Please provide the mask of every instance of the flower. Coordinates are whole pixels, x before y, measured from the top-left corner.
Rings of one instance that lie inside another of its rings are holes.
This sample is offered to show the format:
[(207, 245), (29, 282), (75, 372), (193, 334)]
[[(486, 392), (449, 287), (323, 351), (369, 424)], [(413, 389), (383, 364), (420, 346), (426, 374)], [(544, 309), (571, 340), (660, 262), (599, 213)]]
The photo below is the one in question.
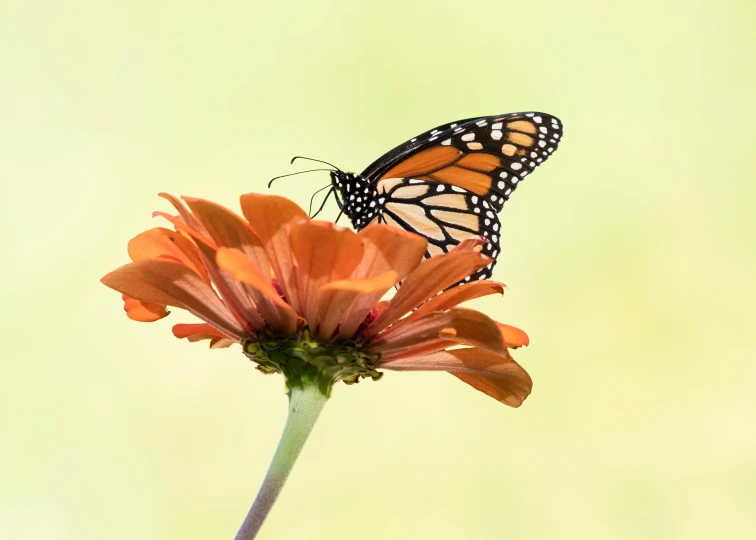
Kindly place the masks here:
[[(312, 367), (317, 378), (327, 373), (326, 396), (335, 381), (356, 382), (363, 377), (380, 378), (379, 369), (402, 371), (445, 371), (499, 401), (517, 408), (528, 395), (533, 384), (528, 374), (509, 354), (509, 350), (529, 343), (524, 331), (496, 322), (479, 311), (457, 307), (467, 300), (491, 294), (503, 294), (504, 284), (487, 280), (456, 284), (492, 261), (478, 250), (484, 238), (473, 236), (448, 253), (424, 259), (427, 241), (422, 237), (388, 225), (370, 225), (357, 233), (329, 222), (312, 220), (295, 203), (283, 197), (250, 193), (241, 196), (242, 217), (213, 202), (196, 198), (178, 198), (162, 193), (179, 215), (155, 212), (173, 224), (175, 230), (157, 227), (137, 235), (127, 246), (132, 261), (104, 276), (103, 284), (122, 293), (128, 318), (149, 323), (168, 316), (167, 306), (181, 308), (201, 319), (203, 323), (174, 325), (173, 335), (193, 341), (208, 340), (213, 348), (239, 343), (263, 372), (282, 372), (291, 380), (294, 371)], [(388, 302), (381, 298), (399, 283), (397, 291)], [(298, 368), (292, 368), (290, 358), (298, 358)]]
[[(173, 335), (193, 341), (209, 340), (211, 349), (241, 343), (244, 352), (263, 373), (283, 373), (288, 387), (289, 412), (281, 439), (260, 491), (235, 539), (250, 540), (256, 536), (277, 497), (336, 382), (356, 383), (363, 378), (380, 379), (381, 369), (403, 371), (445, 371), (501, 402), (517, 408), (528, 395), (533, 384), (527, 372), (514, 361), (508, 350), (529, 344), (527, 335), (519, 329), (496, 322), (481, 312), (457, 307), (465, 301), (490, 294), (503, 294), (504, 285), (493, 281), (460, 282), (492, 261), (478, 251), (485, 239), (474, 236), (460, 243), (453, 251), (426, 259), (427, 239), (387, 225), (370, 225), (357, 233), (329, 222), (311, 220), (295, 203), (279, 196), (248, 194), (241, 196), (242, 217), (208, 200), (184, 197), (185, 204), (171, 195), (160, 194), (172, 204), (179, 215), (155, 212), (174, 225), (174, 230), (158, 227), (141, 233), (130, 241), (127, 249), (132, 261), (101, 278), (104, 285), (121, 292), (128, 318), (150, 323), (168, 316), (167, 305), (190, 311), (203, 322), (173, 325)], [(381, 299), (396, 285), (398, 290), (389, 301)]]

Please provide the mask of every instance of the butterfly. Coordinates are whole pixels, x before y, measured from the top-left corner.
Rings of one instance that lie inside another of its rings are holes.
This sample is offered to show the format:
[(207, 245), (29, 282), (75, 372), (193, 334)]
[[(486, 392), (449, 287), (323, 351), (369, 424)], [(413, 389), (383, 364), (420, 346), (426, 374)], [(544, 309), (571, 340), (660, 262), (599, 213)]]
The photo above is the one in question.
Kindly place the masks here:
[(360, 230), (373, 223), (385, 223), (424, 236), (428, 241), (426, 257), (450, 252), (461, 240), (480, 234), (487, 239), (481, 250), (494, 261), (465, 280), (489, 279), (499, 254), (502, 234), (498, 213), (522, 180), (530, 174), (556, 150), (563, 136), (562, 124), (556, 117), (538, 112), (522, 112), (466, 119), (442, 125), (413, 138), (384, 154), (359, 174), (331, 170), (331, 192), (335, 193), (339, 208), (351, 221), (355, 229)]

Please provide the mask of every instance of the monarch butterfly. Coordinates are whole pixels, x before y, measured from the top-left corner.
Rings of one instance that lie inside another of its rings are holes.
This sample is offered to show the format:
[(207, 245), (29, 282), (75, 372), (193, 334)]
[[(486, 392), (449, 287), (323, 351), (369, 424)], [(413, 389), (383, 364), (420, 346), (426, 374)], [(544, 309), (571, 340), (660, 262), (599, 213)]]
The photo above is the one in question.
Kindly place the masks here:
[(448, 252), (461, 241), (475, 235), (482, 235), (489, 241), (482, 246), (483, 253), (493, 258), (492, 263), (465, 280), (489, 279), (500, 251), (501, 226), (497, 215), (520, 182), (555, 151), (562, 138), (562, 124), (556, 117), (539, 112), (521, 112), (461, 120), (442, 125), (409, 140), (383, 155), (359, 174), (331, 170), (331, 189), (341, 210), (358, 231), (372, 223), (386, 223), (424, 236), (429, 240), (426, 257)]

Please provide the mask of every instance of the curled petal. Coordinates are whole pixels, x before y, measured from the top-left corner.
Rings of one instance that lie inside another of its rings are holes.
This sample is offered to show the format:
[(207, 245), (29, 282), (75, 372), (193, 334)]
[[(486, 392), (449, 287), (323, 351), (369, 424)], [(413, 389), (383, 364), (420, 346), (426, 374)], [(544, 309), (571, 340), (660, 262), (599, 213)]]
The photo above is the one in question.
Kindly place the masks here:
[(319, 317), (320, 323), (320, 336), (327, 338), (332, 336), (338, 326), (340, 338), (351, 338), (355, 332), (378, 301), (398, 280), (398, 274), (394, 271), (388, 271), (378, 276), (359, 280), (351, 279), (330, 282), (321, 287), (319, 292), (322, 300)]
[(191, 324), (177, 324), (172, 327), (172, 332), (175, 337), (180, 339), (187, 338), (198, 335), (206, 335), (214, 337), (226, 338), (228, 337), (213, 326), (206, 323), (195, 323)]
[(123, 266), (106, 275), (101, 281), (107, 286), (140, 301), (149, 303), (174, 306), (189, 311), (227, 335), (241, 340), (248, 336), (214, 291), (205, 281), (192, 270), (182, 264), (158, 259), (143, 259)]
[(403, 282), (397, 293), (390, 302), (389, 306), (371, 326), (368, 330), (368, 335), (374, 335), (386, 328), (408, 312), (454, 284), (489, 264), (492, 259), (476, 252), (462, 251), (454, 252), (432, 257), (423, 261)]
[(243, 214), (254, 232), (261, 241), (276, 277), (282, 288), (287, 299), (291, 303), (295, 310), (299, 310), (296, 279), (294, 272), (294, 262), (291, 255), (291, 248), (289, 238), (289, 230), (292, 224), (307, 219), (307, 214), (293, 202), (281, 196), (250, 193), (241, 196), (240, 201)]
[(513, 326), (508, 325), (496, 322), (497, 326), (498, 326), (505, 344), (509, 348), (518, 348), (524, 345), (525, 346), (529, 345), (529, 336), (522, 330)]
[(296, 261), (297, 273), (298, 295), (301, 312), (311, 328), (316, 328), (320, 321), (321, 309), (334, 294), (330, 292), (320, 293), (320, 288), (327, 283), (348, 278), (360, 262), (363, 252), (363, 246), (357, 234), (348, 229), (324, 221), (310, 221), (292, 225), (290, 236), (292, 253)]
[(130, 319), (141, 322), (153, 322), (161, 319), (167, 316), (170, 312), (166, 310), (166, 306), (158, 304), (143, 302), (123, 294), (122, 298), (124, 302), (124, 310)]
[(209, 348), (226, 348), (233, 344), (239, 342), (225, 335), (212, 326), (207, 324), (202, 323), (200, 324), (178, 324), (173, 326), (172, 331), (175, 337), (180, 338), (184, 338), (191, 342), (198, 342), (204, 340), (210, 340)]
[(161, 227), (157, 227), (139, 234), (128, 243), (128, 252), (132, 261), (151, 258), (163, 258), (180, 262), (192, 269), (206, 281), (208, 281), (207, 273), (199, 255), (195, 244), (180, 233)]
[(401, 371), (446, 371), (480, 391), (509, 406), (519, 407), (532, 390), (532, 380), (526, 371), (507, 354), (500, 355), (474, 348), (466, 348), (409, 357), (405, 357), (381, 364), (380, 368)]
[(217, 255), (217, 263), (219, 268), (231, 274), (233, 278), (248, 285), (248, 291), (255, 300), (257, 307), (272, 329), (286, 333), (292, 333), (296, 329), (298, 316), (292, 307), (283, 301), (271, 282), (269, 276), (265, 276), (262, 272), (246, 255), (237, 249), (227, 248), (219, 248)]
[(229, 338), (219, 338), (215, 337), (210, 340), (209, 348), (216, 349), (227, 348), (237, 343), (238, 342)]
[(387, 356), (400, 354), (403, 350), (426, 344), (431, 344), (446, 341), (475, 346), (499, 354), (506, 354), (506, 347), (502, 339), (501, 333), (496, 323), (483, 313), (467, 309), (456, 309), (444, 312), (435, 312), (402, 325), (396, 325), (376, 336), (370, 343), (370, 348)]
[(469, 251), (480, 252), (483, 244), (490, 242), (486, 237), (481, 235), (477, 235), (465, 239), (455, 246), (452, 251)]

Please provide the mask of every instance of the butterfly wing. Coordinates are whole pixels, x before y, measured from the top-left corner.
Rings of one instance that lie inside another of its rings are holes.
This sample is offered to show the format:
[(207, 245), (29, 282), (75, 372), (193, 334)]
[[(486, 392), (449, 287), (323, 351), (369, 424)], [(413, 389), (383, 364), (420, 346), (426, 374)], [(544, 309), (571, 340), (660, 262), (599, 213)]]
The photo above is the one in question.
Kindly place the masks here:
[(556, 117), (540, 112), (524, 112), (470, 119), (442, 125), (416, 137), (390, 151), (370, 165), (362, 175), (377, 184), (380, 193), (380, 182), (411, 178), (454, 185), (487, 199), (499, 211), (521, 180), (531, 173), (557, 149), (562, 137), (562, 124)]
[(372, 222), (384, 223), (418, 233), (428, 239), (427, 257), (451, 251), (462, 240), (479, 235), (485, 236), (489, 241), (482, 246), (483, 253), (493, 258), (495, 262), (465, 280), (485, 279), (489, 278), (500, 249), (500, 223), (494, 207), (485, 198), (459, 187), (436, 182), (412, 179), (381, 184), (387, 191), (379, 198), (380, 210)]

